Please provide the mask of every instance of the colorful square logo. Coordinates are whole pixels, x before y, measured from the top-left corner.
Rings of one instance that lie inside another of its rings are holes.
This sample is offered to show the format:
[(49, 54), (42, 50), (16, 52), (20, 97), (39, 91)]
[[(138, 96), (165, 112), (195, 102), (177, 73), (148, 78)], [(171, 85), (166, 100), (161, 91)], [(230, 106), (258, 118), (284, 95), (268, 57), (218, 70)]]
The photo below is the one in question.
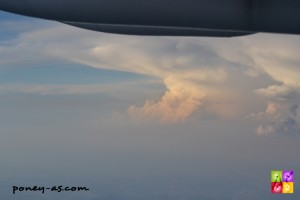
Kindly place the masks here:
[(282, 170), (284, 171), (277, 170), (273, 170), (275, 171), (271, 171), (271, 192), (275, 194), (293, 194), (294, 192), (294, 171), (292, 170)]

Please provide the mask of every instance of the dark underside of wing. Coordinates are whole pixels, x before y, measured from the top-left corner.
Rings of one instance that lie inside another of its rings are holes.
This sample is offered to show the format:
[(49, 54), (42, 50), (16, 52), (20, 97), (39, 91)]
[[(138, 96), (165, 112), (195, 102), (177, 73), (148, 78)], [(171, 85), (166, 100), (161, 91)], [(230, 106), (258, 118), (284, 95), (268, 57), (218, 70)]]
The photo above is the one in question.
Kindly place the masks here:
[(62, 21), (62, 23), (81, 28), (91, 30), (102, 32), (121, 34), (131, 35), (160, 36), (197, 36), (220, 37), (229, 37), (242, 36), (251, 34), (255, 34), (252, 32), (245, 32), (230, 30), (217, 30), (197, 28), (173, 27), (152, 26), (136, 25), (127, 25), (105, 24), (86, 23), (78, 22), (72, 22)]

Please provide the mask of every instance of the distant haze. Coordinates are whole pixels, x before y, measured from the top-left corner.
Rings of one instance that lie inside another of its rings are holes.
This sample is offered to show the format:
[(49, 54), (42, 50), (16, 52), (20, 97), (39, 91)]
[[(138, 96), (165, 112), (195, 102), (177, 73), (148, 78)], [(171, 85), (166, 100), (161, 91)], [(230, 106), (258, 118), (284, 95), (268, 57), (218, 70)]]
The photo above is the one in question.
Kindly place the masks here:
[[(0, 13), (0, 159), (0, 199), (39, 199), (136, 200), (160, 200), (203, 199), (212, 200), (299, 199), (299, 181), (300, 123), (299, 109), (300, 95), (300, 37), (291, 35), (256, 34), (251, 36), (232, 38), (178, 37), (145, 37), (114, 35), (88, 31), (57, 23), (14, 16), (6, 13)], [(295, 195), (272, 195), (270, 189), (270, 170), (290, 170), (295, 170)], [(12, 185), (45, 185), (88, 186), (92, 190), (87, 192), (40, 193), (36, 192), (27, 192), (12, 194)]]

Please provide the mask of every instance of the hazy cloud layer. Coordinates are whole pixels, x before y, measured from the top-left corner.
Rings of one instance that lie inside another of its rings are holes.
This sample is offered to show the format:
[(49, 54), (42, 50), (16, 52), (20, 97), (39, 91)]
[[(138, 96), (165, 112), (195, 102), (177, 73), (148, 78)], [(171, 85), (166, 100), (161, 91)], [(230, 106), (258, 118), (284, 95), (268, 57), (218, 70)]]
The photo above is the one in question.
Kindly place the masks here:
[[(48, 95), (83, 95), (104, 94), (108, 94), (114, 92), (118, 92), (122, 90), (122, 86), (118, 84), (114, 85), (113, 84), (109, 85), (102, 84), (88, 85), (19, 85), (13, 84), (15, 85), (0, 85), (0, 92), (17, 93), (29, 94)], [(128, 87), (135, 87), (136, 83), (130, 83), (132, 84), (127, 84)]]
[[(300, 59), (298, 55), (300, 48), (300, 37), (279, 35), (259, 34), (251, 36), (234, 38), (225, 38), (143, 37), (106, 34), (83, 30), (64, 25), (50, 24), (48, 29), (44, 27), (22, 33), (16, 38), (0, 45), (0, 66), (12, 65), (18, 63), (34, 63), (51, 59), (80, 63), (96, 68), (123, 71), (151, 76), (163, 80), (166, 90), (161, 98), (147, 99), (143, 105), (131, 105), (127, 111), (136, 119), (156, 119), (166, 122), (172, 122), (183, 121), (194, 114), (201, 115), (208, 115), (230, 119), (235, 117), (252, 116), (251, 119), (258, 119), (263, 124), (256, 130), (260, 134), (276, 132), (294, 133), (299, 131), (298, 107), (300, 86)], [(264, 110), (260, 110), (262, 106), (266, 106)], [(254, 101), (256, 105), (253, 111)]]

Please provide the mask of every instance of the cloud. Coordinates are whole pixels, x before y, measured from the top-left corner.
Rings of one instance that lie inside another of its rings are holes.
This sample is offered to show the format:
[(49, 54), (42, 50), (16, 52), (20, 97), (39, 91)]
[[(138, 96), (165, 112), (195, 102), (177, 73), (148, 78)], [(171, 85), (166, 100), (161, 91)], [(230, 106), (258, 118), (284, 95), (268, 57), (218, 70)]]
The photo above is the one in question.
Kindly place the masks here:
[[(256, 93), (265, 98), (268, 102), (266, 111), (262, 115), (262, 119), (263, 123), (257, 130), (258, 135), (270, 134), (281, 134), (296, 135), (300, 134), (300, 121), (299, 114), (300, 90), (300, 81), (294, 80), (293, 79), (294, 74), (291, 73), (290, 81), (287, 81), (290, 77), (287, 74), (285, 79), (282, 79), (282, 83), (279, 85), (273, 85), (263, 88), (256, 90)], [(294, 70), (296, 75), (300, 69)]]
[(256, 93), (263, 96), (270, 98), (274, 98), (280, 100), (280, 99), (284, 100), (285, 99), (289, 99), (293, 97), (296, 97), (300, 92), (300, 88), (283, 84), (284, 85), (273, 85), (266, 87), (268, 88), (263, 88), (256, 90)]
[(258, 114), (259, 115), (255, 115), (256, 119), (260, 121), (261, 125), (257, 128), (257, 131), (256, 131), (258, 135), (277, 134), (286, 135), (296, 135), (300, 134), (300, 130), (299, 115), (298, 106), (297, 104), (293, 104), (291, 105), (289, 101), (285, 102), (269, 102), (267, 106), (266, 111)]
[(295, 117), (297, 117), (298, 113), (298, 108), (300, 107), (296, 104), (290, 107), (290, 113)]
[(274, 82), (266, 86), (255, 90), (255, 93), (264, 98), (267, 103), (266, 110), (254, 116), (259, 118), (262, 124), (257, 128), (257, 132), (259, 135), (270, 134), (285, 134), (294, 135), (300, 133), (300, 120), (298, 116), (298, 110), (300, 99), (300, 78), (299, 80), (300, 72), (300, 60), (296, 53), (300, 51), (299, 42), (299, 36), (290, 36), (287, 38), (281, 37), (281, 35), (273, 35), (271, 36), (263, 35), (257, 38), (257, 43), (251, 47), (249, 52), (254, 61), (264, 74), (268, 75)]
[[(151, 118), (156, 118), (160, 119), (164, 122), (172, 122), (183, 121), (199, 108), (202, 102), (204, 95), (199, 88), (195, 87), (195, 85), (189, 83), (185, 83), (182, 81), (178, 81), (172, 78), (173, 77), (169, 77), (165, 79), (165, 85), (167, 86), (167, 90), (161, 99), (157, 101), (149, 100), (146, 101), (143, 107), (140, 108), (135, 106), (130, 106), (129, 112), (134, 118), (138, 119), (146, 117)], [(188, 89), (185, 88), (188, 87)]]
[[(142, 37), (119, 36), (92, 32), (61, 25), (22, 34), (8, 49), (8, 53), (26, 51), (28, 54), (23, 56), (30, 58), (29, 54), (36, 54), (33, 56), (42, 59), (57, 58), (87, 65), (98, 68), (123, 71), (151, 76), (162, 79), (167, 89), (164, 96), (159, 101), (147, 100), (144, 107), (131, 106), (129, 110), (132, 116), (143, 116), (153, 118), (157, 118), (164, 121), (181, 121), (185, 119), (198, 109), (204, 96), (216, 92), (212, 90), (210, 91), (204, 86), (208, 84), (222, 85), (227, 79), (227, 73), (222, 66), (218, 65), (224, 61), (217, 58), (213, 50), (204, 45), (193, 45), (192, 41), (184, 39), (178, 41), (178, 38), (151, 38), (146, 39)], [(47, 93), (60, 92), (64, 92), (69, 93), (71, 90), (52, 88), (46, 88)], [(66, 33), (74, 32), (71, 37)], [(38, 91), (40, 86), (33, 89)], [(25, 59), (21, 58), (23, 63)]]
[[(260, 34), (244, 37), (231, 38), (179, 37), (149, 37), (129, 36), (99, 33), (53, 23), (49, 23), (49, 27), (36, 28), (32, 31), (24, 32), (14, 39), (1, 46), (0, 51), (6, 53), (1, 56), (0, 66), (25, 62), (33, 63), (48, 60), (55, 60), (78, 63), (97, 68), (129, 72), (144, 75), (162, 80), (167, 91), (159, 98), (150, 98), (141, 106), (137, 106), (133, 99), (128, 111), (134, 118), (156, 119), (166, 122), (173, 122), (184, 121), (195, 114), (210, 115), (217, 117), (227, 118), (240, 117), (252, 112), (254, 107), (263, 116), (274, 123), (293, 124), (289, 117), (293, 114), (292, 118), (296, 124), (300, 121), (295, 115), (295, 108), (290, 111), (291, 106), (297, 105), (300, 83), (298, 79), (300, 71), (298, 67), (300, 62), (297, 52), (300, 51), (299, 36), (291, 36)], [(269, 114), (276, 111), (267, 102), (276, 103), (281, 113), (281, 121), (272, 120)], [(261, 111), (262, 103), (268, 105), (267, 111)], [(271, 132), (271, 128), (262, 128), (259, 132)], [(258, 100), (260, 95), (264, 98), (262, 102)], [(275, 130), (281, 129), (270, 125)], [(7, 55), (19, 55), (13, 57)]]

